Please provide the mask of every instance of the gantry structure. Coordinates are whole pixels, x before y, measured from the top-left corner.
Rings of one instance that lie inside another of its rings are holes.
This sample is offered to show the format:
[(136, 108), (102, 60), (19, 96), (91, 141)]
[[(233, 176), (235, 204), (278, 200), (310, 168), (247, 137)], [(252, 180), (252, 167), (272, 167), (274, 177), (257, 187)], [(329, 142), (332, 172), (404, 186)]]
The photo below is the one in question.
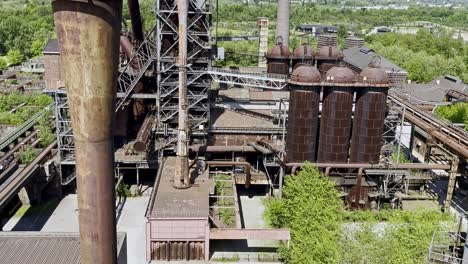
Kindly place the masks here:
[[(210, 67), (211, 59), (211, 38), (210, 33), (212, 26), (212, 8), (209, 0), (189, 0), (187, 28), (188, 49), (187, 58), (187, 79), (188, 121), (191, 138), (191, 142), (201, 144), (205, 143), (208, 130), (209, 114), (209, 90), (211, 83), (211, 77), (207, 73)], [(158, 84), (157, 117), (158, 123), (156, 131), (157, 137), (157, 149), (162, 149), (172, 146), (177, 140), (178, 104), (178, 94), (179, 90), (177, 56), (178, 58), (178, 41), (179, 37), (177, 1), (171, 0), (156, 0), (156, 40), (157, 44), (156, 59), (157, 63), (156, 70), (157, 86)]]

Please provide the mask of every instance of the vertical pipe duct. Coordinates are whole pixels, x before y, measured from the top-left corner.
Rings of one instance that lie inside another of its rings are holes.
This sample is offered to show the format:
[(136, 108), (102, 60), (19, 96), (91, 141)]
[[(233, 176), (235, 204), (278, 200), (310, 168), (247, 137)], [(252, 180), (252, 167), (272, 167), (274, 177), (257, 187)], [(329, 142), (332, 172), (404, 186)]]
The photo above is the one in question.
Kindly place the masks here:
[(132, 25), (132, 29), (133, 35), (139, 42), (142, 42), (144, 39), (142, 21), (139, 4), (138, 0), (128, 0), (128, 7)]
[(115, 202), (113, 164), (113, 137), (112, 130), (113, 126), (119, 50), (119, 39), (121, 27), (122, 1), (94, 1), (54, 0), (52, 4), (61, 57), (64, 69), (64, 76), (71, 116), (72, 125), (74, 134), (78, 196), (81, 264), (116, 264), (116, 233)]
[(284, 45), (289, 47), (290, 15), (290, 0), (278, 0), (277, 12), (276, 31), (276, 38), (277, 40), (280, 36), (282, 39), (283, 46)]
[(187, 117), (188, 113), (187, 94), (187, 74), (186, 70), (187, 58), (187, 27), (188, 5), (188, 0), (177, 0), (179, 25), (179, 52), (178, 56), (179, 78), (179, 93), (178, 116), (177, 153), (175, 174), (173, 184), (174, 188), (186, 188), (190, 187), (188, 155), (188, 129), (187, 124), (188, 122)]

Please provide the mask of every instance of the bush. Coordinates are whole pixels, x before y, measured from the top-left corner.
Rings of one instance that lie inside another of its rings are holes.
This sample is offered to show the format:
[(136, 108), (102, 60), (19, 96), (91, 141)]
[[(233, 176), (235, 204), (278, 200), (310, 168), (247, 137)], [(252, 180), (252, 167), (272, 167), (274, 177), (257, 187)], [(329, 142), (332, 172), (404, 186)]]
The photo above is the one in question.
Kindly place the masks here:
[(10, 65), (17, 65), (22, 63), (24, 59), (24, 55), (18, 50), (14, 49), (10, 50), (9, 50), (7, 54), (8, 62), (9, 60)]
[(340, 250), (338, 245), (341, 228), (341, 212), (343, 209), (343, 205), (336, 190), (333, 183), (317, 169), (309, 164), (304, 166), (298, 175), (286, 177), (283, 192), (283, 200), (273, 199), (266, 202), (266, 217), (269, 221), (270, 225), (280, 228), (289, 228), (291, 233), (291, 240), (288, 248), (281, 248), (280, 253), (285, 262), (293, 264), (316, 263), (338, 263), (340, 255)]
[(19, 163), (22, 164), (28, 164), (32, 162), (36, 156), (36, 150), (31, 146), (27, 146), (19, 155)]
[(461, 123), (465, 124), (465, 130), (468, 130), (468, 103), (462, 102), (451, 105), (437, 107), (436, 112), (435, 110), (436, 115), (449, 121), (455, 123)]
[(340, 263), (345, 264), (365, 263), (374, 264), (414, 264), (425, 263), (433, 232), (440, 230), (454, 230), (455, 219), (448, 214), (444, 214), (438, 209), (430, 209), (411, 211), (398, 210), (364, 211), (346, 211), (337, 192), (333, 183), (319, 171), (307, 164), (297, 176), (287, 176), (283, 191), (283, 199), (272, 198), (265, 201), (266, 208), (265, 217), (271, 226), (277, 228), (288, 228), (291, 233), (291, 240), (288, 248), (284, 246), (280, 248), (279, 252), (285, 263), (292, 264)]
[(6, 59), (0, 58), (0, 71), (4, 70), (8, 68), (7, 63), (5, 60)]

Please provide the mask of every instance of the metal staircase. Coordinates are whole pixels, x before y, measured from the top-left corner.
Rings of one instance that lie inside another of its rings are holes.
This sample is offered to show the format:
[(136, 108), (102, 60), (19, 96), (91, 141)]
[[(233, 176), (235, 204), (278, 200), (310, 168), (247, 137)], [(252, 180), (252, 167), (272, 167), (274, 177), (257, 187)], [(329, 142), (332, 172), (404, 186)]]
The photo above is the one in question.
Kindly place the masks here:
[(155, 43), (152, 41), (155, 39), (156, 25), (149, 33), (130, 59), (128, 60), (127, 64), (123, 67), (119, 75), (118, 80), (118, 92), (124, 95), (117, 101), (116, 106), (116, 112), (121, 109), (127, 100), (129, 96), (137, 84), (148, 69), (153, 63), (156, 58), (156, 52), (157, 48)]
[[(157, 45), (154, 41), (156, 38), (156, 26), (154, 26), (152, 30), (147, 34), (145, 39), (140, 45), (131, 58), (126, 61), (126, 64), (119, 68), (120, 72), (118, 78), (118, 83), (116, 108), (116, 112), (126, 105), (134, 88), (141, 79), (148, 71), (156, 58)], [(70, 118), (66, 93), (64, 90), (56, 90), (55, 92), (56, 120), (58, 149), (61, 165), (71, 165), (75, 164), (73, 133)], [(66, 185), (74, 179), (68, 178), (63, 180)]]

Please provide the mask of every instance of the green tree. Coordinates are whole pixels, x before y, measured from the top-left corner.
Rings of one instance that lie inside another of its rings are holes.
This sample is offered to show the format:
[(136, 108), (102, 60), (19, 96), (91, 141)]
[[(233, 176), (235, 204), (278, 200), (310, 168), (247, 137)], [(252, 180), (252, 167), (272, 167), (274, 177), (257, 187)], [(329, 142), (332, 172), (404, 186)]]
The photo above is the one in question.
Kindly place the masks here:
[(279, 227), (289, 228), (291, 232), (291, 240), (288, 248), (284, 247), (280, 252), (282, 257), (286, 263), (294, 264), (317, 263), (338, 263), (340, 255), (340, 250), (338, 245), (341, 228), (341, 212), (343, 208), (342, 202), (337, 191), (336, 191), (333, 183), (316, 168), (307, 163), (297, 175), (286, 177), (283, 192), (283, 199), (272, 199), (267, 202), (266, 217), (272, 226)]
[(0, 71), (4, 70), (8, 68), (6, 61), (2, 58), (0, 58)]
[(21, 51), (14, 49), (8, 51), (7, 56), (8, 59), (10, 64), (13, 65), (17, 65), (22, 63), (24, 58), (24, 56), (21, 52)]

